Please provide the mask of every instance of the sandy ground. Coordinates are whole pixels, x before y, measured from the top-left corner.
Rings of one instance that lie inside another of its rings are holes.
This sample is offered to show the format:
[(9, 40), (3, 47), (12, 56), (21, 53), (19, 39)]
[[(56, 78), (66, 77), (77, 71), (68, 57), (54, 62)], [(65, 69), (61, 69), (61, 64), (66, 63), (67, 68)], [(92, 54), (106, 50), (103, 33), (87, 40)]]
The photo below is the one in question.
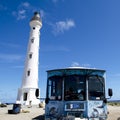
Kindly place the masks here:
[[(12, 109), (12, 105), (8, 105), (7, 107), (1, 108), (0, 109), (0, 120), (35, 120), (36, 117), (44, 114), (44, 109), (42, 108), (37, 107), (39, 106), (34, 106), (31, 108), (29, 108), (24, 106), (21, 108), (25, 111), (29, 111), (29, 113), (12, 114), (8, 114), (8, 110), (11, 109)], [(108, 120), (120, 120), (120, 107), (114, 106), (108, 106), (109, 113), (108, 118)]]
[(44, 109), (42, 108), (37, 107), (39, 106), (32, 106), (32, 108), (27, 108), (29, 107), (22, 106), (22, 109), (25, 111), (29, 111), (29, 113), (25, 113), (13, 114), (8, 114), (8, 110), (12, 109), (13, 105), (9, 105), (6, 107), (1, 108), (0, 106), (0, 120), (35, 120), (32, 118), (35, 118), (40, 115), (43, 115), (44, 113)]
[(120, 120), (120, 105), (119, 107), (117, 106), (108, 106), (109, 113), (108, 116), (108, 120)]

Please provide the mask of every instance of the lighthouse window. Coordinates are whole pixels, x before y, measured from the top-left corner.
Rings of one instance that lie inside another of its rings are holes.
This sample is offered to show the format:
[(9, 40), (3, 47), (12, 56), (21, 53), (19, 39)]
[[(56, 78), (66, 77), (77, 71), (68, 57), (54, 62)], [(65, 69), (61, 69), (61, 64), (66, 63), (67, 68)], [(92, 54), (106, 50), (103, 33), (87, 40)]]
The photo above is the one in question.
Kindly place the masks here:
[(33, 30), (35, 30), (35, 27), (33, 27)]
[(27, 75), (30, 76), (30, 71), (31, 70), (27, 71)]
[(32, 53), (30, 53), (29, 56), (30, 60), (32, 57)]
[(33, 39), (32, 37), (31, 42), (34, 43), (34, 38)]
[(23, 98), (24, 101), (27, 101), (27, 93), (24, 93)]

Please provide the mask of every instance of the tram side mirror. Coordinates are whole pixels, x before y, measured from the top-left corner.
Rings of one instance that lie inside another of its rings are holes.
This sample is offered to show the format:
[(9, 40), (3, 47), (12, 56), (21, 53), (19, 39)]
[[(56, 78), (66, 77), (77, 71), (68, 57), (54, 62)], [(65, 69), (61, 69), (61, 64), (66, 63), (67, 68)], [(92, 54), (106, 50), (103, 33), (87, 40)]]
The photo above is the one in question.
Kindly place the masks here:
[(35, 95), (38, 99), (39, 95), (39, 89), (36, 89), (35, 94)]
[(113, 96), (113, 92), (112, 89), (109, 88), (108, 90), (108, 94), (111, 98)]
[(46, 104), (48, 104), (49, 100), (49, 98), (46, 98), (45, 101)]

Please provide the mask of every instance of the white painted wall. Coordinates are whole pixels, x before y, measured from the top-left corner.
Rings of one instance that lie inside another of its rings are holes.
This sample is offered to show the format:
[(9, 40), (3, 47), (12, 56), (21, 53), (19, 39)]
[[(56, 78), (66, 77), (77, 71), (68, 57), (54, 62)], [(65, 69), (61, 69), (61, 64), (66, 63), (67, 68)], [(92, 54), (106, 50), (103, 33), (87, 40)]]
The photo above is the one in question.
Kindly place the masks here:
[[(39, 45), (40, 39), (39, 41), (40, 33), (41, 32), (39, 32), (42, 26), (42, 24), (41, 20), (36, 19), (36, 17), (40, 19), (40, 17), (38, 13), (37, 14), (35, 13), (33, 17), (34, 19), (33, 18), (30, 22), (30, 29), (31, 27), (29, 41), (28, 45), (26, 58), (24, 70), (22, 81), (22, 83), (21, 87), (18, 91), (17, 102), (20, 102), (22, 104), (27, 104), (25, 105), (29, 104), (29, 101), (32, 101), (32, 104), (38, 104), (39, 102), (39, 101), (35, 96), (35, 92), (38, 87), (38, 72), (39, 56)], [(25, 101), (23, 100), (24, 94), (25, 93), (27, 93), (27, 101)], [(32, 54), (32, 56), (30, 59), (30, 54)], [(34, 41), (32, 40), (33, 38), (34, 40)], [(30, 71), (29, 73), (27, 72)]]

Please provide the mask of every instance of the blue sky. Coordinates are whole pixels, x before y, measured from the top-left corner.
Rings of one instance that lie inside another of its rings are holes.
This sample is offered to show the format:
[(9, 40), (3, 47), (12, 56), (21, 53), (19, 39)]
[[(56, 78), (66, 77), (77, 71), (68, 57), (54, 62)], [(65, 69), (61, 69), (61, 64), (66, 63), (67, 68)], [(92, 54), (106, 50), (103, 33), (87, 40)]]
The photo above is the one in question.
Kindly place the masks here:
[(30, 29), (29, 22), (35, 11), (39, 11), (41, 13), (42, 23), (43, 25), (41, 30), (40, 43), (39, 80), (39, 86), (41, 90), (41, 97), (45, 97), (46, 81), (47, 76), (46, 71), (51, 69), (58, 68), (63, 68), (73, 66), (78, 66), (95, 68), (104, 69), (107, 71), (107, 78), (106, 82), (107, 86), (105, 89), (112, 88), (114, 93), (112, 99), (120, 99), (120, 94), (119, 96), (120, 88), (119, 86), (120, 82), (120, 26), (120, 0), (11, 0), (0, 0), (0, 101), (5, 102), (15, 102), (17, 94), (18, 89), (21, 85), (25, 59)]

